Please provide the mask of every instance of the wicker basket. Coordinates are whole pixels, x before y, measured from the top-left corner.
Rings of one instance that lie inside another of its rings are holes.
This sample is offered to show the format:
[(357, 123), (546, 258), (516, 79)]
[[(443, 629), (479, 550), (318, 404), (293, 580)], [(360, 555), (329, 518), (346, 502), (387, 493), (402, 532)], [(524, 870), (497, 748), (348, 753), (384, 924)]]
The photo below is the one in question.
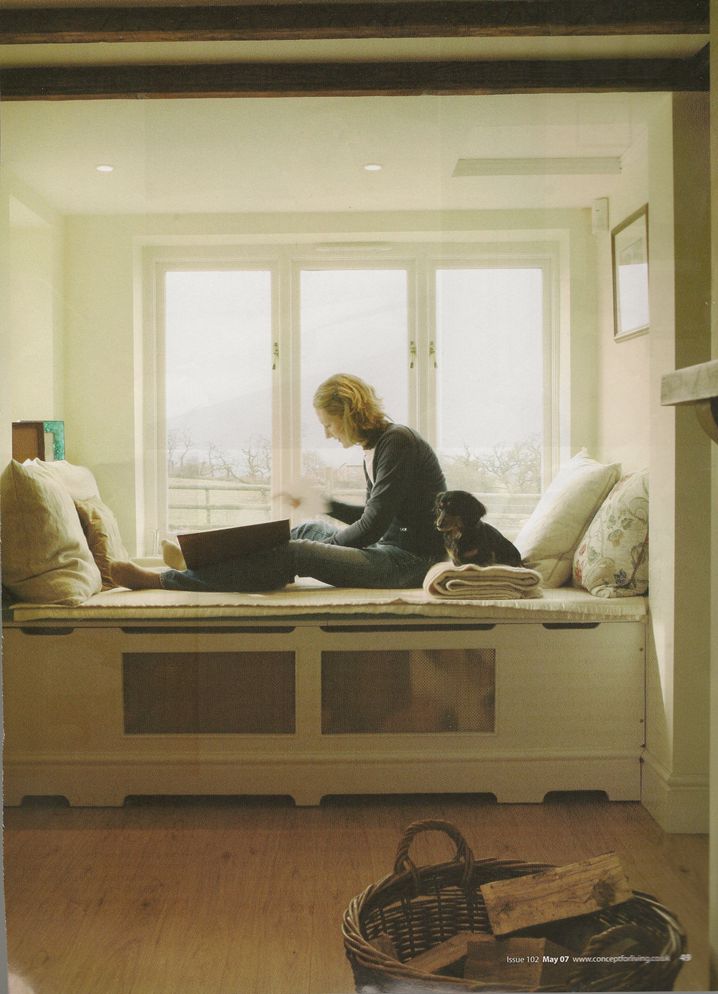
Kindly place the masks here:
[[(399, 844), (393, 872), (354, 898), (345, 912), (342, 929), (346, 953), (352, 968), (357, 992), (443, 992), (517, 990), (509, 981), (500, 987), (482, 982), (419, 972), (406, 961), (463, 930), (489, 934), (491, 930), (479, 887), (484, 883), (534, 873), (547, 868), (546, 864), (490, 859), (476, 860), (460, 832), (448, 822), (429, 820), (410, 824)], [(637, 892), (631, 900), (599, 912), (522, 931), (522, 935), (541, 935), (561, 944), (577, 955), (603, 956), (603, 962), (580, 963), (574, 960), (565, 986), (538, 988), (545, 991), (671, 991), (685, 952), (685, 936), (675, 917), (648, 895)], [(448, 834), (457, 849), (451, 862), (416, 868), (408, 853), (415, 835), (434, 829)], [(396, 951), (396, 958), (379, 950), (371, 941), (382, 933), (388, 934)], [(626, 949), (626, 944), (634, 955), (617, 961), (610, 953)]]

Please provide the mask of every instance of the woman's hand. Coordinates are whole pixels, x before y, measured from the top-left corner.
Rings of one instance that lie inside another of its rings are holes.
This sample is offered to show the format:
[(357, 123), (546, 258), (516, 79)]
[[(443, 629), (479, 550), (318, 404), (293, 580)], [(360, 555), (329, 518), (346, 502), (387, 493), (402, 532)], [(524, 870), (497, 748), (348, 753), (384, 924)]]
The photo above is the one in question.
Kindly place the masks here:
[(330, 504), (327, 498), (316, 486), (305, 480), (299, 480), (290, 484), (289, 489), (275, 493), (273, 496), (290, 507), (293, 512), (301, 508), (303, 517), (311, 518), (326, 513)]
[(290, 506), (294, 510), (298, 509), (301, 505), (303, 501), (301, 497), (293, 495), (285, 491), (274, 493), (273, 498), (285, 500)]

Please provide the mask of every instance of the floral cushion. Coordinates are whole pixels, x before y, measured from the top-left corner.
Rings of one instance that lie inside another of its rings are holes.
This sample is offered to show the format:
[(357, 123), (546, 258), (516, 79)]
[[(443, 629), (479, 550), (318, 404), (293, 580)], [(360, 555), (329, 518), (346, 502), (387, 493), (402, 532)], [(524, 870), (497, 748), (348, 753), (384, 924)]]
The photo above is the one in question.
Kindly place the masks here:
[(573, 585), (584, 587), (593, 595), (607, 598), (646, 594), (648, 587), (648, 471), (641, 471), (625, 477), (616, 484), (594, 517), (576, 551), (573, 562)]

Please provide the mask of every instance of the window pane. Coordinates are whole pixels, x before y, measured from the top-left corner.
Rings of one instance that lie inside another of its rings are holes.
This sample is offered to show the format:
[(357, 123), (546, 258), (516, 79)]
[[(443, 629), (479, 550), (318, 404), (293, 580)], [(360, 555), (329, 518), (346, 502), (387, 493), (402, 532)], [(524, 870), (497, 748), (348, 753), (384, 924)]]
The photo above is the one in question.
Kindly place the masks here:
[(165, 274), (165, 339), (166, 407), (168, 450), (168, 530), (185, 531), (256, 522), (268, 519), (271, 481), (271, 440), (272, 434), (270, 348), (271, 326), (271, 273), (267, 271), (176, 271)]
[(541, 454), (544, 441), (543, 270), (537, 268), (445, 269), (436, 272), (438, 360), (438, 449), (450, 488), (472, 491), (484, 501), (488, 510), (487, 518), (509, 536), (514, 535), (537, 502), (541, 484)]
[(335, 440), (327, 440), (312, 408), (311, 399), (317, 386), (330, 375), (340, 372), (356, 375), (375, 387), (388, 415), (395, 421), (405, 422), (408, 414), (408, 394), (407, 273), (402, 270), (350, 270), (302, 271), (301, 276), (301, 381), (302, 413), (301, 434), (303, 474), (336, 496), (363, 500), (365, 488), (360, 449), (343, 449)]

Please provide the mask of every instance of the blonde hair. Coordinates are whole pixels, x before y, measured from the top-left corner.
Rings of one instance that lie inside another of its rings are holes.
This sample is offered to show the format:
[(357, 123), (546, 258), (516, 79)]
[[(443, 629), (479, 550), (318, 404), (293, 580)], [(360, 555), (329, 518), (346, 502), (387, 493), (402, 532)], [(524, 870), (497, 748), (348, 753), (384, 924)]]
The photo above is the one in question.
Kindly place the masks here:
[(324, 411), (333, 416), (341, 417), (343, 430), (351, 444), (362, 444), (385, 429), (389, 422), (374, 388), (356, 376), (340, 373), (332, 376), (319, 385), (314, 394), (313, 403), (315, 409)]

